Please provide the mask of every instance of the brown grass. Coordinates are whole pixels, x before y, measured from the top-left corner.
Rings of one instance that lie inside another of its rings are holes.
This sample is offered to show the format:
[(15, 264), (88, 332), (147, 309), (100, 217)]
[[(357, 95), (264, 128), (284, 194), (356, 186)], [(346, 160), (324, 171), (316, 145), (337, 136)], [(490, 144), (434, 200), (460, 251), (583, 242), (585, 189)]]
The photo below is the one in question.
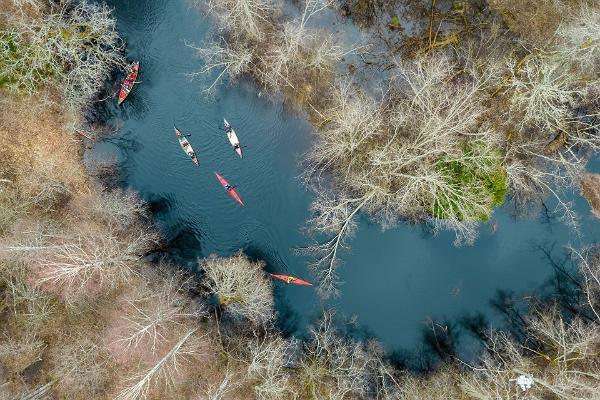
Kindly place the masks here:
[(523, 37), (530, 43), (539, 48), (547, 48), (553, 41), (553, 36), (562, 20), (564, 15), (564, 10), (569, 8), (569, 5), (579, 4), (579, 1), (567, 0), (536, 0), (532, 1), (522, 0), (488, 0), (489, 7), (498, 13), (511, 31)]
[[(0, 147), (3, 153), (11, 162), (14, 184), (27, 193), (32, 194), (37, 192), (36, 184), (38, 180), (34, 175), (42, 174), (61, 183), (74, 192), (81, 192), (87, 188), (88, 180), (81, 161), (81, 144), (65, 130), (69, 118), (53, 107), (38, 103), (29, 98), (20, 98), (11, 96), (9, 100), (3, 101), (0, 114)], [(7, 93), (0, 93), (3, 98)]]

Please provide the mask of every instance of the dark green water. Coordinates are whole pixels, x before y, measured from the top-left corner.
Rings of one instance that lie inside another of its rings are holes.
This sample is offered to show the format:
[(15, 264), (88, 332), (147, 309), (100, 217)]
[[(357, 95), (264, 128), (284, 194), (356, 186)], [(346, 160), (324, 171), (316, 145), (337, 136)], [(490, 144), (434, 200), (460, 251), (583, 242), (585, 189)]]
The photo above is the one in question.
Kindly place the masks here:
[[(109, 104), (102, 111), (104, 119), (110, 124), (122, 126), (118, 137), (120, 146), (102, 145), (101, 150), (117, 151), (121, 159), (126, 186), (137, 191), (151, 204), (164, 235), (170, 242), (169, 254), (180, 263), (194, 268), (196, 258), (212, 254), (229, 255), (242, 248), (250, 256), (266, 260), (269, 270), (311, 279), (303, 258), (295, 255), (292, 249), (307, 244), (309, 239), (300, 232), (307, 218), (311, 195), (300, 185), (298, 159), (310, 146), (311, 128), (303, 117), (287, 110), (280, 102), (264, 99), (249, 82), (220, 87), (211, 99), (202, 93), (204, 82), (191, 82), (186, 75), (199, 69), (200, 62), (184, 42), (201, 43), (210, 28), (210, 22), (183, 1), (147, 0), (133, 2), (112, 0), (120, 30), (127, 42), (130, 60), (141, 60), (141, 84), (133, 92), (122, 108)], [(488, 225), (481, 228), (481, 237), (473, 247), (454, 248), (451, 233), (433, 237), (420, 227), (402, 226), (383, 232), (363, 218), (357, 236), (351, 241), (352, 251), (341, 254), (344, 264), (339, 271), (343, 280), (342, 296), (322, 305), (311, 288), (275, 284), (280, 324), (289, 332), (301, 332), (322, 309), (333, 306), (348, 317), (355, 316), (361, 328), (380, 339), (389, 350), (418, 348), (428, 318), (453, 321), (481, 311), (494, 326), (501, 320), (489, 304), (500, 289), (525, 295), (540, 288), (554, 272), (539, 247), (552, 248), (557, 256), (568, 243), (576, 247), (600, 239), (600, 223), (592, 218), (585, 200), (575, 197), (582, 219), (582, 236), (578, 237), (552, 217), (517, 221), (505, 210), (498, 210), (493, 219), (498, 228), (494, 234)], [(172, 128), (174, 121), (182, 131), (193, 134), (190, 140), (200, 158), (200, 167), (195, 166), (180, 149)], [(223, 116), (232, 124), (245, 148), (244, 158), (240, 160), (229, 145), (221, 125)], [(242, 208), (228, 195), (215, 178), (215, 170), (235, 185), (246, 206)]]

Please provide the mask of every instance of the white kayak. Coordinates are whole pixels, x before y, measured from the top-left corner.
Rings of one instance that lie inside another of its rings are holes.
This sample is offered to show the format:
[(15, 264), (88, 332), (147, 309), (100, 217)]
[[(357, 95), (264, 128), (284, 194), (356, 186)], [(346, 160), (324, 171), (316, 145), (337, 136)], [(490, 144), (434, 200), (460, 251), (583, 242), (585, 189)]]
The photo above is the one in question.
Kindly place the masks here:
[(230, 124), (224, 118), (224, 129), (232, 146), (238, 155), (242, 158), (242, 151), (240, 143), (238, 138), (235, 132)]

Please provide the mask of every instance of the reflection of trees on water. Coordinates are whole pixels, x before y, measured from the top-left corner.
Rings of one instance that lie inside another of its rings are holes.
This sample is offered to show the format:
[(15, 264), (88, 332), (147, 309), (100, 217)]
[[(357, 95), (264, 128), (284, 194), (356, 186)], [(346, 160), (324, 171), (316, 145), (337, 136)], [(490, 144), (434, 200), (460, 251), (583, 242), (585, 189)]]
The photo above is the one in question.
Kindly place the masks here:
[(468, 362), (483, 349), (493, 347), (496, 338), (492, 329), (507, 332), (517, 343), (526, 343), (530, 349), (544, 348), (544, 344), (539, 337), (531, 334), (531, 324), (546, 313), (556, 310), (566, 323), (578, 318), (593, 324), (595, 319), (586, 296), (586, 290), (580, 269), (581, 260), (572, 248), (557, 249), (555, 243), (535, 244), (534, 248), (547, 262), (553, 272), (547, 280), (526, 293), (519, 293), (509, 290), (498, 289), (489, 302), (493, 313), (483, 311), (464, 313), (453, 318), (429, 318), (422, 324), (421, 343), (412, 349), (398, 349), (388, 355), (390, 360), (395, 365), (421, 372), (432, 371), (444, 362), (458, 359)]

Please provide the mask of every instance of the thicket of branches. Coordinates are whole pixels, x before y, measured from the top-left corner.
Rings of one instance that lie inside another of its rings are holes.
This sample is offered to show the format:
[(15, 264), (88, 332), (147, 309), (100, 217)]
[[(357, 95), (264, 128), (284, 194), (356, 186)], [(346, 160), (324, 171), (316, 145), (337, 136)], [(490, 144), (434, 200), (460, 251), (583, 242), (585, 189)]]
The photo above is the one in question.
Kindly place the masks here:
[[(64, 104), (76, 114), (93, 100), (114, 68), (124, 67), (123, 44), (116, 30), (115, 21), (110, 10), (106, 5), (95, 2), (64, 0), (57, 3), (41, 4), (37, 2), (26, 2), (29, 6), (42, 11), (42, 16), (34, 14), (33, 18), (27, 15), (3, 15), (0, 25), (0, 85), (29, 95), (39, 92), (42, 87), (52, 87), (62, 94)], [(18, 8), (24, 10), (23, 5), (17, 4)]]
[(231, 315), (236, 318), (245, 318), (255, 323), (260, 324), (270, 321), (274, 315), (274, 310), (271, 281), (263, 270), (264, 262), (252, 262), (240, 253), (232, 257), (222, 258), (212, 256), (202, 261), (201, 267), (205, 275), (203, 283), (209, 293), (215, 296), (221, 306)]
[(279, 2), (268, 0), (209, 0), (197, 3), (219, 22), (217, 31), (213, 38), (200, 46), (191, 45), (203, 62), (202, 68), (191, 76), (205, 75), (214, 78), (206, 90), (211, 92), (226, 76), (232, 81), (244, 75), (252, 76), (258, 83), (271, 91), (284, 92), (290, 98), (302, 104), (317, 103), (324, 83), (332, 81), (336, 65), (348, 51), (339, 45), (339, 39), (325, 30), (311, 26), (311, 20), (334, 2), (327, 0), (308, 0), (301, 3), (301, 9), (295, 17), (285, 19), (281, 18), (281, 8)]

